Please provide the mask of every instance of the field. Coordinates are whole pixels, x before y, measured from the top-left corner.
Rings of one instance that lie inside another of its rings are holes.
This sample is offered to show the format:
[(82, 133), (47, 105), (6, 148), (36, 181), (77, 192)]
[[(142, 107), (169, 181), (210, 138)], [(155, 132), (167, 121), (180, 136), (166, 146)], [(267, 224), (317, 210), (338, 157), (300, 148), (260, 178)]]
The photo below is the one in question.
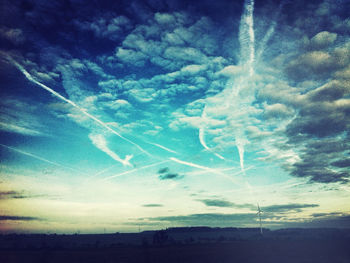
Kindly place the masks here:
[(27, 262), (30, 263), (59, 263), (63, 262), (90, 263), (163, 263), (206, 263), (263, 262), (279, 262), (289, 263), (301, 262), (324, 263), (328, 262), (337, 263), (346, 263), (350, 262), (350, 255), (349, 244), (347, 241), (305, 240), (244, 240), (221, 243), (215, 243), (176, 245), (152, 246), (145, 245), (141, 246), (121, 245), (109, 248), (83, 248), (59, 249), (55, 248), (37, 249), (4, 249), (0, 251), (0, 262), (9, 263)]

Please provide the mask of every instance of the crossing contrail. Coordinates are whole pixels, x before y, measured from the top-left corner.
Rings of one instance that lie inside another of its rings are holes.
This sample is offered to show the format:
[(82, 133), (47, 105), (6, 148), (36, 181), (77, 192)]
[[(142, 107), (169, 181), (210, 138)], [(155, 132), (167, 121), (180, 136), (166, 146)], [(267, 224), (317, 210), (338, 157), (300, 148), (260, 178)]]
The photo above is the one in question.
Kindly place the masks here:
[(222, 173), (214, 169), (204, 166), (203, 166), (189, 162), (183, 161), (173, 157), (170, 157), (172, 158), (168, 158), (171, 160), (178, 163), (186, 165), (192, 167), (208, 171), (218, 174), (222, 174)]
[(169, 160), (165, 160), (160, 162), (159, 162), (148, 165), (138, 168), (137, 168), (127, 171), (111, 176), (107, 177), (102, 179), (101, 181), (106, 181), (114, 178), (117, 177), (128, 174), (144, 169), (155, 166), (168, 162), (169, 162)]
[(188, 166), (196, 168), (209, 172), (220, 175), (224, 176), (231, 181), (237, 184), (238, 184), (237, 180), (234, 178), (226, 174), (221, 171), (219, 171), (216, 169), (215, 169), (208, 167), (192, 163), (193, 162), (188, 162), (177, 159), (178, 158), (171, 157), (169, 159), (175, 162)]
[(19, 149), (9, 146), (2, 144), (0, 144), (0, 146), (22, 154), (28, 156), (32, 157), (33, 158), (52, 165), (66, 169), (73, 170), (71, 171), (77, 172), (83, 174), (87, 174), (83, 172), (75, 169), (71, 167), (66, 166), (52, 161), (46, 159), (36, 155)]
[(149, 142), (145, 142), (147, 143), (155, 146), (162, 149), (172, 153), (178, 154), (179, 153), (166, 147), (162, 145), (155, 143)]
[[(236, 176), (241, 174), (253, 168), (255, 168), (255, 166), (250, 166), (246, 168), (245, 169), (244, 171), (240, 170), (232, 174), (229, 175), (231, 176)], [(231, 168), (217, 169), (217, 170), (222, 173), (225, 172), (233, 170), (235, 170), (238, 168), (236, 167), (229, 167)], [(208, 171), (206, 170), (200, 170), (202, 171), (198, 171), (189, 173), (186, 174), (195, 175), (196, 175), (208, 173)]]
[(46, 90), (56, 97), (65, 102), (71, 105), (75, 108), (77, 109), (86, 116), (100, 125), (110, 132), (116, 135), (127, 142), (135, 146), (141, 151), (147, 154), (147, 155), (151, 155), (149, 153), (140, 146), (132, 141), (126, 138), (116, 131), (108, 126), (108, 125), (96, 117), (87, 112), (86, 110), (78, 106), (77, 104), (61, 95), (57, 92), (45, 85), (34, 79), (22, 66), (9, 56), (7, 54), (7, 57), (25, 76), (28, 80), (36, 84), (42, 88)]

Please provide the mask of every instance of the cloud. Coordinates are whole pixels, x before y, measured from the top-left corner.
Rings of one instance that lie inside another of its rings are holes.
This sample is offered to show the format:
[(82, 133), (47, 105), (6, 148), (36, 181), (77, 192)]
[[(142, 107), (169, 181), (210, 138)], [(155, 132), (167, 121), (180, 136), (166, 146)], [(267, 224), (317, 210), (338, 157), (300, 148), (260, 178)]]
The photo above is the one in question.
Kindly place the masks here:
[(346, 158), (346, 159), (336, 161), (331, 163), (331, 165), (336, 167), (343, 168), (350, 167), (350, 158)]
[(337, 37), (337, 34), (335, 33), (331, 33), (327, 31), (322, 31), (315, 35), (310, 41), (309, 45), (311, 49), (321, 49), (326, 48), (333, 44), (335, 41)]
[(41, 123), (37, 116), (40, 110), (40, 106), (43, 107), (43, 105), (34, 105), (25, 99), (21, 99), (9, 97), (4, 97), (0, 103), (1, 110), (0, 119), (0, 129), (7, 132), (16, 133), (29, 136), (46, 136), (48, 130)]
[(130, 103), (126, 100), (122, 99), (118, 99), (116, 100), (112, 100), (101, 102), (99, 103), (101, 104), (105, 107), (118, 112), (119, 111), (122, 109), (130, 109), (132, 107)]
[(244, 69), (243, 70), (242, 66), (234, 65), (229, 65), (217, 72), (216, 73), (217, 76), (223, 76), (229, 78), (237, 76), (242, 73)]
[(20, 194), (19, 192), (13, 191), (0, 191), (0, 199), (4, 199), (13, 198), (13, 196), (16, 196)]
[(163, 167), (165, 168), (162, 168), (158, 170), (159, 178), (161, 180), (167, 180), (171, 179), (175, 180), (182, 179), (184, 176), (177, 173), (170, 172), (170, 169), (167, 167)]
[(16, 45), (22, 44), (25, 40), (25, 37), (22, 30), (18, 28), (10, 28), (3, 26), (1, 26), (0, 29), (0, 37), (7, 40)]
[(253, 205), (247, 204), (236, 204), (232, 202), (226, 200), (218, 199), (202, 199), (200, 200), (196, 200), (201, 202), (207, 206), (212, 207), (221, 207), (240, 208), (248, 208), (252, 210), (254, 210), (257, 208)]
[(348, 65), (350, 58), (350, 52), (348, 48), (349, 43), (347, 43), (340, 47), (335, 48), (330, 51), (323, 51), (319, 50), (307, 52), (300, 55), (295, 59), (289, 62), (286, 66), (285, 71), (289, 77), (293, 80), (298, 81), (308, 79), (324, 79), (336, 70), (340, 69)]
[(41, 218), (36, 217), (22, 216), (16, 216), (4, 215), (0, 215), (0, 221), (40, 221), (43, 219)]
[(261, 208), (263, 212), (272, 213), (288, 213), (288, 212), (292, 213), (296, 212), (300, 212), (305, 208), (314, 208), (320, 206), (316, 204), (284, 204), (282, 205), (277, 205), (265, 206)]
[[(95, 116), (89, 113), (84, 109), (79, 106), (74, 102), (69, 99), (66, 98), (60, 94), (49, 87), (39, 82), (35, 79), (33, 78), (31, 74), (27, 71), (19, 64), (14, 60), (10, 56), (6, 55), (6, 58), (18, 68), (28, 80), (39, 86), (43, 89), (47, 91), (54, 96), (63, 101), (69, 104), (79, 111), (86, 117), (94, 121), (104, 128), (105, 129), (114, 134), (125, 141), (137, 147), (141, 152), (146, 153), (147, 153), (144, 149), (137, 144), (123, 136), (115, 130), (110, 127), (105, 123)], [(129, 158), (130, 160), (130, 156), (126, 156), (125, 160), (124, 160), (127, 165)]]
[(295, 113), (294, 109), (285, 105), (280, 103), (275, 103), (277, 104), (271, 104), (273, 105), (266, 104), (264, 108), (264, 116), (266, 119), (275, 118), (281, 118), (281, 119), (285, 118), (292, 117)]
[(346, 213), (336, 212), (331, 212), (329, 213), (316, 213), (312, 214), (311, 222), (305, 224), (306, 227), (310, 227), (327, 228), (331, 227), (334, 228), (349, 228), (350, 226), (350, 215)]
[(157, 94), (155, 89), (153, 88), (141, 88), (135, 89), (135, 88), (128, 91), (128, 94), (139, 102), (145, 103), (153, 101), (156, 98)]
[[(262, 211), (266, 213), (272, 213), (276, 214), (281, 213), (291, 213), (300, 212), (305, 208), (312, 208), (320, 206), (316, 204), (283, 204), (281, 205), (273, 205), (261, 207)], [(258, 210), (256, 206), (251, 204), (238, 204), (222, 199), (199, 199), (201, 200), (197, 200), (210, 207), (218, 207), (239, 208), (248, 209), (252, 211)]]
[(178, 173), (166, 173), (159, 176), (160, 181), (161, 180), (170, 180), (168, 179), (177, 180), (183, 178), (183, 175), (179, 175)]
[[(219, 33), (210, 18), (206, 17), (202, 17), (195, 22), (188, 13), (184, 12), (162, 13), (158, 12), (151, 18), (147, 17), (147, 22), (136, 26), (125, 38), (121, 47), (116, 48), (116, 56), (123, 64), (141, 67), (147, 62), (165, 69), (175, 70), (185, 66), (190, 63), (193, 64), (203, 64), (209, 62), (208, 54), (213, 55), (218, 49), (219, 43), (217, 39)], [(165, 21), (174, 21), (171, 23), (165, 23)]]
[(92, 31), (96, 37), (101, 38), (107, 38), (111, 40), (118, 40), (122, 38), (126, 31), (130, 30), (132, 27), (131, 21), (125, 16), (117, 16), (115, 17), (111, 14), (105, 14), (104, 17), (92, 18), (92, 22), (86, 21), (75, 20), (74, 23), (80, 30), (87, 31)]
[(141, 52), (132, 50), (133, 49), (118, 48), (116, 52), (116, 57), (121, 61), (125, 63), (133, 65), (133, 66), (142, 67), (144, 66), (148, 58), (148, 56), (147, 56)]
[(182, 47), (168, 47), (164, 52), (164, 57), (168, 59), (178, 61), (191, 62), (201, 64), (208, 62), (208, 58), (199, 50), (194, 48), (188, 47), (180, 48)]
[(47, 197), (47, 195), (43, 195), (27, 194), (26, 193), (22, 191), (23, 192), (11, 191), (0, 191), (0, 199), (23, 199), (32, 198), (43, 197)]
[(176, 21), (175, 17), (170, 14), (164, 13), (155, 13), (154, 17), (156, 21), (157, 22), (162, 25), (174, 24)]
[(167, 216), (147, 218), (148, 221), (155, 222), (167, 222), (182, 226), (216, 226), (214, 227), (221, 226), (221, 227), (228, 226), (236, 226), (253, 225), (257, 224), (257, 218), (256, 213), (240, 213), (232, 214), (210, 213), (202, 214), (193, 214), (181, 216)]
[(163, 174), (169, 172), (169, 168), (167, 167), (159, 169), (158, 173), (161, 174)]
[(145, 204), (141, 206), (146, 207), (151, 207), (149, 208), (156, 207), (163, 207), (163, 205), (161, 204)]
[(39, 131), (23, 127), (21, 127), (17, 125), (9, 123), (0, 122), (0, 130), (8, 132), (22, 134), (22, 135), (37, 136), (42, 136), (43, 134)]

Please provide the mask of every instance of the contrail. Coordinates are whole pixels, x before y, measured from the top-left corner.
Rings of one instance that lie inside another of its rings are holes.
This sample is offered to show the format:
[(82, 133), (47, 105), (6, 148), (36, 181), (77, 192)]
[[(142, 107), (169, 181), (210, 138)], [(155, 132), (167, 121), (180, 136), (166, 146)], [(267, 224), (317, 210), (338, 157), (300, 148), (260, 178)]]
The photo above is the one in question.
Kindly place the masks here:
[(266, 33), (263, 38), (260, 42), (260, 46), (257, 52), (257, 59), (259, 60), (266, 47), (267, 43), (270, 39), (275, 31), (275, 30), (277, 23), (277, 19), (285, 3), (285, 1), (281, 1), (281, 2), (278, 7), (278, 9), (275, 15), (275, 19), (274, 19)]
[(126, 138), (113, 129), (111, 128), (105, 123), (96, 117), (90, 114), (85, 110), (78, 106), (77, 104), (61, 95), (52, 89), (36, 80), (19, 64), (13, 59), (9, 56), (7, 54), (7, 58), (23, 73), (28, 80), (36, 84), (49, 92), (53, 95), (77, 109), (86, 116), (94, 121), (112, 133), (116, 135), (122, 139), (137, 147), (139, 150), (147, 154), (147, 155), (151, 155), (149, 153), (140, 146), (132, 141)]
[(92, 141), (94, 145), (102, 151), (109, 155), (112, 158), (117, 161), (121, 163), (125, 166), (132, 166), (129, 161), (133, 156), (134, 155), (126, 155), (125, 159), (120, 158), (118, 155), (108, 148), (107, 143), (103, 135), (99, 134), (96, 135), (90, 134), (89, 137)]
[[(241, 18), (240, 27), (239, 37), (241, 48), (241, 59), (243, 59), (242, 63), (247, 64), (249, 71), (249, 76), (252, 76), (254, 73), (255, 47), (254, 22), (253, 14), (254, 10), (254, 0), (245, 0), (244, 5), (244, 10)], [(238, 131), (240, 135), (236, 134), (235, 137), (236, 141), (236, 145), (239, 153), (241, 170), (244, 171), (244, 151), (245, 139), (242, 131)], [(248, 50), (245, 49), (246, 46), (248, 46)]]
[(121, 173), (111, 176), (107, 177), (102, 179), (101, 181), (106, 181), (111, 179), (117, 177), (127, 174), (131, 173), (144, 169), (151, 167), (156, 166), (163, 163), (169, 162), (169, 160), (166, 160), (159, 162), (148, 165), (138, 168), (133, 169), (125, 172)]
[(204, 166), (203, 166), (189, 162), (183, 161), (173, 157), (170, 157), (172, 158), (168, 158), (171, 160), (178, 163), (183, 164), (188, 166), (197, 168), (208, 171), (218, 174), (224, 174), (214, 169)]
[[(255, 49), (254, 21), (253, 13), (254, 11), (254, 0), (245, 0), (244, 5), (244, 10), (241, 19), (239, 38), (241, 47), (241, 56), (245, 61), (241, 61), (248, 66), (249, 72), (249, 76), (252, 77), (254, 73)], [(241, 172), (245, 175), (244, 164), (244, 152), (245, 138), (241, 131), (238, 132), (241, 134), (236, 134), (235, 138), (236, 140), (236, 145), (239, 153), (240, 159)], [(247, 180), (246, 176), (244, 176), (247, 188), (249, 189), (251, 195), (256, 199), (256, 195), (255, 195), (252, 187)], [(274, 26), (272, 26), (269, 31), (266, 37), (263, 41), (268, 41), (274, 30)], [(246, 44), (248, 47), (248, 58), (246, 53), (247, 51), (245, 48)], [(260, 214), (259, 215), (260, 221), (260, 230), (262, 231)], [(261, 212), (258, 202), (256, 202), (258, 205), (259, 214), (260, 212)], [(265, 45), (267, 43), (262, 43)]]
[[(178, 163), (192, 167), (204, 170), (205, 171), (210, 172), (216, 174), (225, 176), (226, 178), (235, 183), (238, 184), (237, 180), (230, 176), (222, 172), (215, 169), (204, 166), (203, 166), (189, 162), (183, 161), (173, 157), (172, 157), (168, 159)], [(239, 172), (242, 173), (242, 171)]]
[(100, 171), (88, 177), (88, 179), (92, 179), (92, 178), (100, 175), (115, 167), (117, 165), (115, 164), (113, 165), (108, 167), (104, 169), (103, 169)]
[[(247, 61), (243, 61), (248, 64), (249, 70), (249, 75), (252, 76), (254, 72), (253, 65), (255, 57), (255, 46), (254, 23), (253, 15), (254, 9), (254, 1), (252, 0), (245, 0), (244, 5), (244, 9), (243, 14), (241, 18), (239, 38), (241, 47), (241, 58), (243, 55), (243, 58), (247, 59)], [(245, 48), (247, 44), (248, 49), (246, 52)], [(247, 52), (248, 54), (244, 54)]]
[(0, 144), (3, 147), (11, 150), (36, 159), (47, 163), (52, 165), (66, 169), (72, 170), (72, 171), (87, 175), (86, 174), (86, 173), (80, 171), (70, 167), (66, 166), (63, 165), (46, 159), (39, 156), (35, 155), (31, 153), (26, 152), (22, 150), (2, 144)]
[(146, 140), (146, 143), (153, 145), (169, 152), (177, 154), (179, 153), (166, 147), (162, 145), (156, 143), (148, 142)]
[[(250, 166), (246, 168), (245, 169), (244, 171), (240, 170), (235, 173), (231, 174), (230, 175), (230, 176), (234, 176), (239, 175), (253, 168), (255, 168), (255, 166)], [(207, 173), (209, 171), (205, 170), (201, 170), (203, 171), (199, 171), (188, 173), (187, 174), (195, 175)], [(237, 167), (229, 167), (231, 168), (218, 169), (219, 172), (226, 172), (228, 171), (237, 169)]]
[(207, 150), (212, 153), (219, 158), (223, 160), (225, 160), (225, 158), (219, 154), (212, 151), (207, 145), (204, 138), (206, 115), (206, 105), (203, 110), (202, 115), (201, 117), (203, 122), (204, 122), (199, 129), (199, 140), (202, 146)]
[(236, 141), (237, 148), (239, 153), (240, 163), (241, 170), (244, 171), (244, 144), (240, 142), (240, 141), (239, 139), (237, 143)]
[(208, 147), (205, 141), (204, 136), (204, 128), (200, 128), (199, 131), (199, 139), (202, 146), (207, 150), (212, 153), (220, 159), (225, 160), (225, 158), (219, 154), (212, 151), (212, 149)]

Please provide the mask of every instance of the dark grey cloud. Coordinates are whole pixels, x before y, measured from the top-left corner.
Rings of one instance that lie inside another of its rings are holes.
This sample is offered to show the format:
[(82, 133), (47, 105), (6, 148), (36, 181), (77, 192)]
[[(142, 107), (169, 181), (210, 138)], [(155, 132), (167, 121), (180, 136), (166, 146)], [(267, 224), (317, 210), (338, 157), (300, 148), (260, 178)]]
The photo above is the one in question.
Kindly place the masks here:
[(49, 195), (36, 195), (23, 192), (25, 191), (20, 192), (16, 191), (0, 191), (0, 200), (3, 199), (20, 199), (33, 198), (42, 197), (46, 197)]
[(12, 221), (33, 221), (42, 220), (42, 219), (37, 217), (21, 216), (14, 216), (4, 215), (0, 215), (0, 221), (5, 221), (9, 220)]
[(85, 22), (77, 21), (76, 20), (76, 25), (82, 30), (89, 30), (93, 31), (96, 36), (99, 37), (103, 38), (105, 37), (109, 38), (113, 40), (122, 37), (123, 33), (123, 31), (130, 29), (132, 26), (130, 21), (127, 17), (123, 16), (116, 16), (110, 13), (109, 17), (105, 15), (104, 17), (97, 18), (93, 19), (91, 23), (84, 21)]
[[(268, 122), (281, 118), (280, 112), (291, 113), (283, 116), (290, 121), (283, 133), (282, 137), (286, 137), (288, 143), (282, 143), (276, 147), (283, 152), (289, 151), (296, 154), (283, 166), (292, 176), (309, 178), (311, 182), (327, 183), (348, 182), (350, 174), (347, 168), (349, 164), (347, 160), (349, 156), (350, 140), (348, 133), (350, 126), (350, 103), (349, 99), (350, 91), (350, 72), (348, 66), (350, 62), (350, 49), (349, 34), (344, 31), (348, 20), (344, 12), (346, 8), (345, 0), (336, 5), (332, 5), (327, 1), (311, 1), (307, 3), (300, 1), (293, 1), (293, 4), (286, 2), (281, 12), (281, 23), (285, 25), (277, 28), (274, 37), (279, 35), (284, 36), (282, 40), (277, 41), (279, 48), (271, 40), (271, 45), (265, 50), (270, 57), (274, 49), (279, 50), (284, 55), (279, 57), (274, 66), (281, 69), (281, 75), (276, 76), (280, 80), (285, 79), (276, 83), (270, 82), (258, 91), (257, 101), (266, 103), (264, 120)], [(292, 38), (289, 44), (284, 43), (287, 34)], [(278, 49), (284, 45), (285, 50)], [(274, 155), (275, 159), (280, 157)], [(293, 27), (293, 32), (289, 31)]]
[(183, 175), (179, 175), (178, 173), (165, 173), (167, 174), (163, 174), (159, 176), (159, 179), (162, 180), (174, 179), (175, 180), (183, 178)]
[[(349, 81), (350, 77), (349, 72), (346, 68), (350, 61), (349, 43), (334, 47), (332, 47), (332, 51), (326, 52), (310, 52), (296, 60), (298, 70), (303, 70), (304, 78), (297, 74), (293, 76), (287, 71), (288, 76), (297, 83), (301, 80), (315, 81), (314, 78), (318, 78), (317, 83), (314, 89), (306, 92), (302, 95), (296, 108), (298, 112), (295, 117), (286, 128), (286, 134), (288, 138), (288, 146), (292, 149), (298, 149), (300, 160), (296, 162), (288, 169), (291, 174), (298, 177), (308, 177), (311, 182), (331, 183), (338, 182), (348, 182), (350, 174), (347, 168), (350, 162), (347, 157), (350, 147), (350, 139), (347, 132), (350, 128), (350, 103), (349, 99), (350, 91)], [(307, 57), (308, 62), (304, 61)]]
[(197, 200), (203, 203), (207, 206), (220, 207), (233, 207), (234, 205), (234, 203), (230, 202), (230, 201), (214, 199), (205, 199), (201, 200)]
[[(334, 182), (347, 182), (350, 175), (347, 169), (349, 162), (345, 157), (350, 148), (350, 144), (348, 139), (335, 138), (315, 139), (308, 137), (301, 139), (301, 143), (306, 145), (299, 157), (302, 158), (291, 167), (289, 169), (292, 175), (299, 177), (308, 177), (313, 182), (331, 183)], [(290, 136), (291, 139), (296, 139), (291, 136)]]
[(23, 193), (15, 191), (1, 191), (0, 194), (0, 199), (11, 199), (24, 198), (26, 197)]
[(289, 78), (298, 81), (308, 79), (316, 79), (320, 78), (325, 79), (329, 73), (336, 71), (338, 69), (342, 68), (342, 60), (339, 60), (338, 54), (334, 54), (323, 51), (313, 51), (302, 54), (298, 57), (290, 62), (286, 67), (286, 72)]
[(163, 205), (161, 204), (145, 204), (141, 206), (145, 207), (163, 207)]
[(160, 217), (148, 218), (149, 221), (162, 221), (173, 222), (177, 224), (185, 225), (190, 226), (202, 225), (215, 226), (231, 226), (234, 224), (243, 223), (241, 222), (248, 223), (256, 223), (257, 218), (256, 213), (244, 213), (232, 214), (210, 213), (204, 214), (194, 214), (182, 216), (168, 216)]
[(206, 205), (206, 206), (217, 207), (226, 207), (243, 208), (248, 208), (253, 210), (257, 208), (253, 205), (249, 204), (236, 204), (232, 202), (222, 199), (201, 199), (197, 201), (199, 201)]
[(324, 217), (335, 217), (344, 216), (344, 213), (340, 212), (332, 212), (330, 213), (313, 213), (311, 216), (315, 218)]
[(322, 228), (320, 227), (327, 228), (325, 227), (340, 228), (350, 228), (350, 215), (345, 213), (337, 212), (333, 212), (329, 213), (318, 213), (312, 214), (313, 218), (311, 222), (305, 223), (305, 226), (310, 227), (317, 227)]
[(163, 167), (165, 168), (162, 168), (158, 170), (159, 178), (160, 180), (164, 180), (173, 179), (173, 180), (182, 179), (184, 176), (177, 173), (171, 172), (170, 173), (170, 169), (167, 167)]
[(312, 208), (320, 206), (316, 204), (285, 204), (283, 205), (276, 205), (266, 206), (261, 208), (263, 212), (272, 213), (278, 213), (295, 212), (300, 212), (305, 208)]
[(158, 173), (161, 174), (163, 174), (169, 172), (169, 168), (167, 167), (159, 169)]
[(6, 40), (9, 41), (15, 45), (17, 45), (22, 44), (25, 40), (22, 30), (17, 28), (13, 28), (1, 27), (0, 25), (0, 38), (2, 38), (2, 40)]
[[(265, 212), (262, 215), (263, 226), (266, 226), (274, 228), (289, 227), (309, 227), (313, 228), (322, 227), (350, 228), (350, 215), (339, 212), (327, 213), (315, 213), (311, 215), (311, 221), (310, 217), (304, 218), (299, 217), (297, 220), (287, 218), (277, 214), (288, 207), (295, 210), (313, 206), (308, 205), (292, 204), (291, 205), (287, 205), (264, 207), (272, 212)], [(221, 227), (234, 226), (239, 227), (250, 226), (250, 227), (259, 225), (259, 219), (256, 213), (239, 213), (231, 214), (213, 213), (195, 214), (175, 216), (168, 216), (147, 218), (143, 218), (133, 224), (138, 225), (142, 224), (149, 225), (159, 225), (160, 222), (167, 222), (173, 224), (184, 226), (204, 226)], [(275, 214), (272, 210), (276, 210)]]
[(331, 165), (334, 165), (332, 166), (343, 168), (350, 167), (350, 158), (346, 158), (346, 159), (336, 161), (331, 163)]

